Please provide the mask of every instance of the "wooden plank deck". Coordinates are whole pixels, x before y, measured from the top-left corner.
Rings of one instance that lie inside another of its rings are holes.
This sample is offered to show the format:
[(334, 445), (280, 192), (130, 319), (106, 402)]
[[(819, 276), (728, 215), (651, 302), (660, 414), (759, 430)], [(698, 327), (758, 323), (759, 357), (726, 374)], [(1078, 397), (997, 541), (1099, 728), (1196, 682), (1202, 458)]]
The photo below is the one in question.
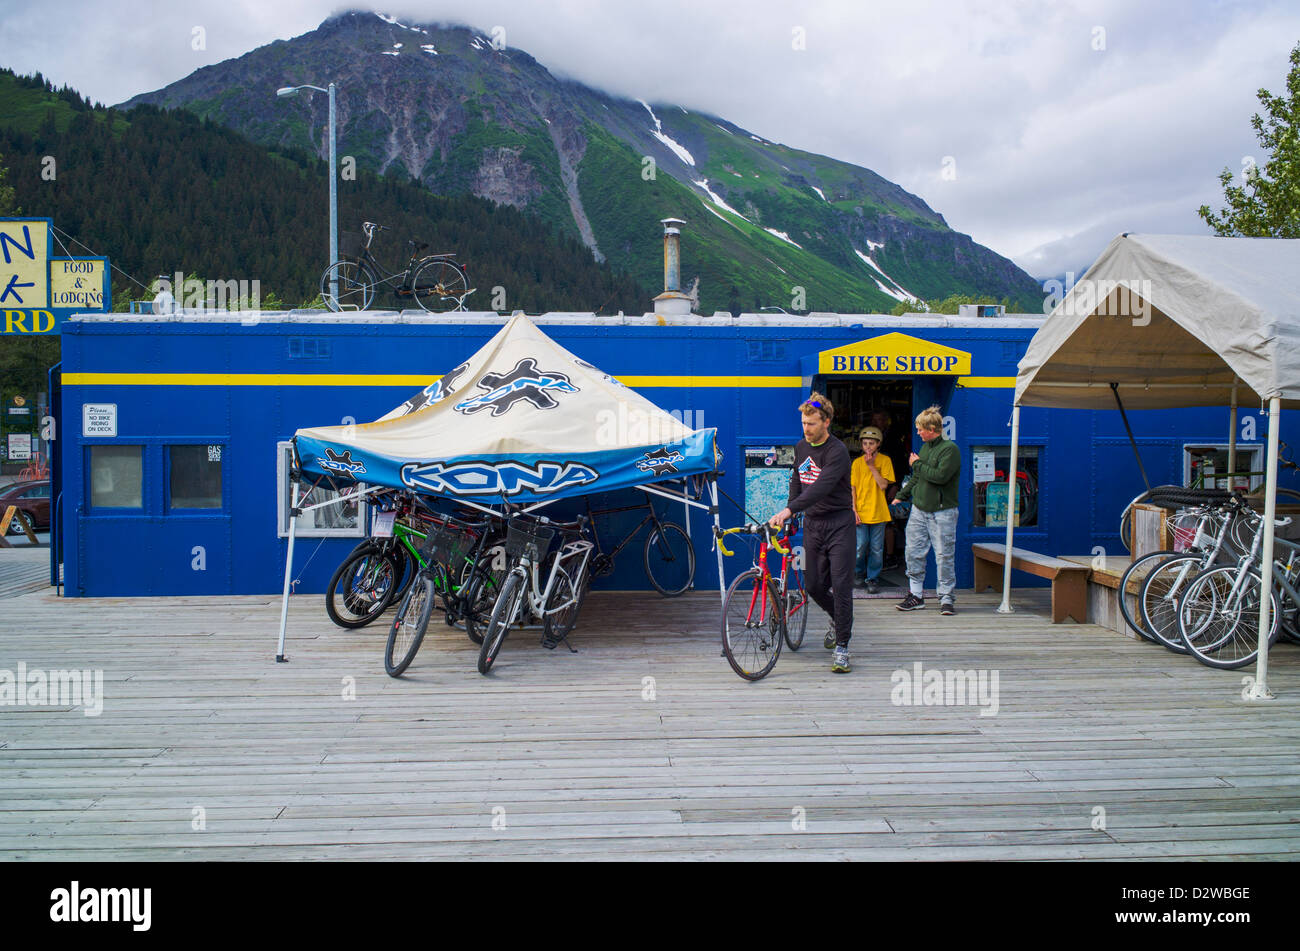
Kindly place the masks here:
[[(7, 599), (0, 620), (0, 668), (103, 670), (103, 714), (88, 718), (80, 707), (0, 707), (0, 860), (247, 859), (976, 859), (1274, 859), (1300, 856), (1300, 647), (1276, 646), (1269, 681), (1278, 701), (1249, 705), (1240, 697), (1243, 671), (1222, 672), (1092, 625), (1050, 625), (1044, 588), (1018, 591), (1016, 615), (995, 615), (998, 595), (959, 593), (957, 617), (897, 612), (889, 600), (856, 601), (853, 673), (833, 675), (815, 618), (802, 651), (783, 655), (773, 675), (757, 685), (737, 679), (717, 650), (717, 593), (667, 600), (651, 595), (593, 594), (573, 637), (578, 654), (541, 649), (534, 634), (511, 635), (490, 678), (475, 672), (476, 646), (437, 619), (407, 676), (394, 681), (382, 672), (385, 626), (346, 632), (328, 623), (319, 595), (292, 599), (286, 664), (274, 664), (279, 605), (274, 597), (59, 600), (49, 590)], [(903, 705), (894, 703), (894, 675), (919, 663), (924, 670), (998, 673), (997, 714), (983, 716), (979, 705)]]

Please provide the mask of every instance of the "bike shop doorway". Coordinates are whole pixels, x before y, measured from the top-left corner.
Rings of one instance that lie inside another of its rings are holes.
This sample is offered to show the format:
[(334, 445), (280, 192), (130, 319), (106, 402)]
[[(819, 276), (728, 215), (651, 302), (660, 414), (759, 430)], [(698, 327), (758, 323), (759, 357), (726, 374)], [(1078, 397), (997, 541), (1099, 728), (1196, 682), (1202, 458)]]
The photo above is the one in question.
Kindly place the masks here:
[[(905, 334), (893, 333), (805, 357), (804, 367), (812, 388), (826, 395), (835, 409), (831, 432), (844, 441), (855, 461), (862, 453), (860, 434), (864, 427), (875, 426), (885, 434), (880, 449), (892, 462), (895, 479), (886, 496), (891, 502), (910, 470), (909, 456), (921, 446), (913, 424), (917, 415), (934, 404), (947, 417), (958, 376), (969, 374), (971, 354)], [(885, 536), (885, 568), (880, 577), (883, 596), (897, 596), (906, 583), (903, 555), (906, 514), (900, 507), (892, 507), (895, 517)]]

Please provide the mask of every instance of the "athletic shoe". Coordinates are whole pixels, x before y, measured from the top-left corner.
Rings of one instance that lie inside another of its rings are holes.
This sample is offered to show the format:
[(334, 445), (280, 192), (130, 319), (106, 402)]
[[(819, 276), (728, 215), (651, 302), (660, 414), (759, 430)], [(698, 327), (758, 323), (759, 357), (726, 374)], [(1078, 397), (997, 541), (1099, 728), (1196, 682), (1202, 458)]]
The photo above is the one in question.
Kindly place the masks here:
[(847, 673), (851, 669), (849, 652), (846, 646), (836, 646), (834, 650), (832, 664), (831, 668), (833, 672), (840, 673)]
[(824, 649), (831, 650), (835, 649), (837, 640), (833, 622), (828, 628), (824, 638)]
[(909, 591), (905, 598), (896, 605), (896, 608), (901, 611), (910, 611), (924, 609), (925, 605), (924, 599), (916, 596)]
[(940, 614), (946, 616), (951, 616), (956, 614), (954, 603), (949, 601), (945, 601), (941, 603), (941, 607)]
[(866, 590), (868, 594), (879, 594), (879, 582), (875, 579), (868, 579), (866, 582)]

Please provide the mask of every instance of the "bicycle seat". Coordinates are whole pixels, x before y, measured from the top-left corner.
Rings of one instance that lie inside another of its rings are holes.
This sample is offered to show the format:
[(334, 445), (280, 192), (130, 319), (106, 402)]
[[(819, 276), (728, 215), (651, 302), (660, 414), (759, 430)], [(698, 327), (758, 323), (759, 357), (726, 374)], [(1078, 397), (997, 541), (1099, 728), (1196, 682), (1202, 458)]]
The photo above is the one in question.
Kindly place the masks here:
[(430, 246), (427, 242), (423, 242), (413, 239), (408, 241), (408, 245), (412, 248), (413, 253), (418, 253), (426, 249)]

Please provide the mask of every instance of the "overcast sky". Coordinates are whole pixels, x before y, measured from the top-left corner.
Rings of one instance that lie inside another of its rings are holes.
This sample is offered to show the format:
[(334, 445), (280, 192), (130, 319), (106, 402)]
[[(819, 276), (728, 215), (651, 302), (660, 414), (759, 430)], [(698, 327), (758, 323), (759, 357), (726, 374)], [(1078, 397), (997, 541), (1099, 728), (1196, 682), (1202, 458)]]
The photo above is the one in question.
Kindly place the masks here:
[(865, 166), (924, 198), (950, 224), (1043, 278), (1085, 266), (1120, 231), (1209, 234), (1195, 212), (1200, 203), (1220, 204), (1218, 174), (1226, 165), (1239, 172), (1247, 155), (1262, 160), (1250, 123), (1259, 87), (1284, 92), (1289, 50), (1300, 41), (1300, 4), (1292, 0), (1141, 0), (971, 0), (964, 2), (845, 0), (420, 0), (378, 4), (301, 0), (200, 0), (193, 2), (90, 0), (38, 4), (0, 0), (0, 63), (23, 73), (37, 71), (96, 100), (114, 104), (274, 40), (306, 33), (339, 9), (377, 9), (410, 21), (463, 23), (489, 33), (499, 25), (509, 46), (523, 48), (553, 72), (611, 92), (715, 113), (771, 140)]

